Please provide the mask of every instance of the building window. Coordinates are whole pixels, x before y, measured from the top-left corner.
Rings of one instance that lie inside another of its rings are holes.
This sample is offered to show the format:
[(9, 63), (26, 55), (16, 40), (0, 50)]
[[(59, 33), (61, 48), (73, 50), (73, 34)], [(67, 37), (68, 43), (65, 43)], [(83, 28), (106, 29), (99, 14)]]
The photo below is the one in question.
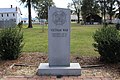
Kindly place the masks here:
[(14, 16), (15, 16), (14, 12), (13, 15)]
[(3, 17), (3, 14), (0, 15)]
[(9, 14), (7, 14), (7, 17), (9, 17)]

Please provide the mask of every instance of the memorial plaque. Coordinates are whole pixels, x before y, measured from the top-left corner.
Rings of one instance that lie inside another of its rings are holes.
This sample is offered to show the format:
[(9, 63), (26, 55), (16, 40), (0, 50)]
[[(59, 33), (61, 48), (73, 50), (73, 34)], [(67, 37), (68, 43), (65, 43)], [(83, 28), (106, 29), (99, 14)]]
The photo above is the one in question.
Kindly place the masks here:
[(49, 66), (70, 66), (70, 11), (69, 9), (65, 9), (53, 7), (51, 7), (50, 9), (49, 7), (48, 16), (48, 37), (49, 35), (48, 40), (48, 48), (49, 62)]

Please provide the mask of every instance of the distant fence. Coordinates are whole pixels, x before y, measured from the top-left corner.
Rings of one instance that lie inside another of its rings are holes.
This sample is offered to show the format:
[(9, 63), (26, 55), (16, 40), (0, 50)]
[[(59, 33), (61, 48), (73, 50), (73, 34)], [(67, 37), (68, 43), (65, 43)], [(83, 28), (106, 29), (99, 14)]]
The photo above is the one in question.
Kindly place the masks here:
[(3, 20), (5, 21), (0, 21), (0, 28), (4, 28), (11, 27), (15, 27), (16, 25), (15, 21), (11, 20)]

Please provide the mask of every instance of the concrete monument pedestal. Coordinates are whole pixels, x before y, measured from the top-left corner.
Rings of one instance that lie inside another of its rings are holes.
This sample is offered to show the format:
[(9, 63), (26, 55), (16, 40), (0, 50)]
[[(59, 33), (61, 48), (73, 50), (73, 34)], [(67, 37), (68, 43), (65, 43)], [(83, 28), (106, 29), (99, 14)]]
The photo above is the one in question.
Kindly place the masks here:
[(47, 61), (50, 63), (41, 63), (39, 66), (38, 71), (38, 75), (55, 75), (53, 76), (58, 75), (77, 75), (75, 76), (81, 75), (81, 68), (79, 64), (80, 63), (70, 63), (70, 21), (71, 23), (70, 19), (70, 15), (71, 13), (69, 9), (58, 8), (54, 7), (50, 7), (48, 11), (48, 56), (49, 60)]
[(50, 68), (49, 63), (42, 63), (39, 65), (38, 72), (37, 74), (40, 75), (48, 75), (59, 76), (57, 75), (66, 76), (77, 76), (81, 75), (81, 68), (79, 64), (80, 63), (70, 63), (70, 67), (51, 67)]

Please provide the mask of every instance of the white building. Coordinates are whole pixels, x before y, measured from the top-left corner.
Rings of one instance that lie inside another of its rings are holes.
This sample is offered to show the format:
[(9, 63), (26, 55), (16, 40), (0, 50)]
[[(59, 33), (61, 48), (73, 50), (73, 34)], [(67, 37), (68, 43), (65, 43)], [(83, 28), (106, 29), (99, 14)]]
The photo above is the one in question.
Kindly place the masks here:
[[(78, 19), (77, 15), (75, 14), (71, 14), (71, 21), (77, 21)], [(82, 18), (81, 13), (79, 17), (79, 18), (81, 22)]]
[(2, 21), (13, 20), (17, 25), (20, 21), (21, 23), (21, 14), (22, 16), (20, 8), (17, 7), (13, 8), (11, 4), (11, 8), (0, 8), (0, 21)]
[(71, 16), (71, 21), (77, 21), (78, 19), (77, 15), (73, 14)]

